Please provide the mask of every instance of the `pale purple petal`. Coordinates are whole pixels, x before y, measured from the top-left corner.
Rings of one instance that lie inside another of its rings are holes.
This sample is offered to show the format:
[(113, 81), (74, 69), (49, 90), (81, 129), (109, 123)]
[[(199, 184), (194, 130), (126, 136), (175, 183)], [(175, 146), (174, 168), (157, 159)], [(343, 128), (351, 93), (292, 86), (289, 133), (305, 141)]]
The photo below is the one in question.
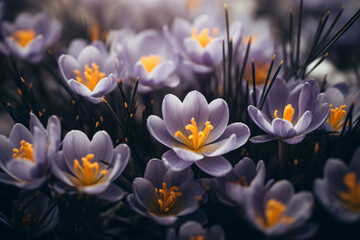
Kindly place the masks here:
[(222, 99), (216, 99), (210, 103), (208, 107), (209, 109), (209, 116), (208, 120), (213, 127), (213, 129), (210, 133), (209, 135), (204, 142), (204, 146), (205, 145), (214, 141), (220, 137), (222, 135), (226, 128), (229, 120), (229, 111), (227, 103)]
[(110, 202), (114, 202), (119, 201), (124, 197), (124, 193), (122, 189), (116, 185), (114, 184), (110, 184), (108, 188), (103, 192), (97, 195), (98, 198), (103, 199)]
[(117, 81), (116, 80), (115, 75), (111, 74), (109, 76), (104, 78), (100, 80), (93, 90), (91, 96), (92, 97), (96, 98), (101, 97), (109, 93), (115, 89), (117, 85)]
[(217, 177), (223, 176), (229, 172), (230, 170), (231, 172), (232, 167), (229, 161), (223, 157), (221, 156), (218, 156), (214, 157), (207, 157), (202, 160), (198, 161), (194, 163), (202, 170), (210, 175)]
[(283, 139), (286, 139), (294, 137), (296, 134), (296, 132), (291, 122), (288, 121), (284, 119), (277, 118), (272, 121), (272, 125), (274, 129), (274, 135)]
[(175, 171), (179, 171), (184, 169), (190, 166), (193, 162), (191, 161), (186, 161), (180, 158), (173, 150), (169, 150), (162, 155), (162, 160), (163, 160), (166, 167), (171, 170)]
[(310, 111), (306, 111), (300, 118), (294, 127), (295, 130), (297, 134), (300, 134), (306, 130), (309, 126), (313, 118), (313, 116), (311, 112)]
[(191, 124), (191, 119), (194, 118), (197, 126), (199, 130), (204, 128), (206, 120), (207, 122), (209, 118), (209, 111), (208, 104), (206, 99), (200, 92), (196, 91), (191, 91), (191, 92), (187, 94), (183, 102), (183, 108), (182, 115), (183, 125), (185, 126), (189, 124)]
[(307, 111), (312, 111), (314, 103), (313, 95), (312, 92), (312, 88), (310, 84), (309, 83), (305, 83), (300, 93), (299, 100), (298, 99), (299, 112), (299, 116), (301, 116)]
[(263, 143), (275, 140), (277, 139), (277, 137), (273, 135), (257, 135), (259, 136), (252, 137), (249, 141), (256, 144), (259, 143)]
[(149, 161), (146, 167), (144, 175), (144, 178), (148, 179), (156, 188), (162, 188), (163, 179), (165, 175), (168, 170), (165, 166), (163, 161), (157, 159), (153, 159)]
[(135, 179), (132, 184), (132, 187), (135, 198), (142, 206), (143, 207), (149, 210), (154, 210), (157, 205), (157, 200), (155, 194), (155, 189), (152, 183), (148, 180), (144, 178), (135, 178)]
[(90, 96), (92, 93), (90, 89), (81, 83), (73, 79), (72, 79), (68, 81), (68, 83), (71, 89), (76, 93), (82, 96), (86, 97), (90, 97)]
[(173, 151), (182, 159), (186, 161), (191, 161), (191, 162), (199, 160), (204, 158), (204, 156), (200, 153), (202, 152), (196, 152), (186, 148), (174, 147), (173, 146)]
[(182, 144), (176, 140), (173, 136), (171, 136), (168, 130), (165, 125), (165, 123), (162, 119), (157, 116), (153, 115), (152, 115), (148, 117), (147, 122), (147, 127), (152, 136), (158, 141), (168, 147), (180, 146), (178, 145)]
[(15, 148), (19, 149), (21, 140), (24, 140), (29, 143), (33, 143), (33, 139), (32, 135), (28, 129), (24, 126), (22, 124), (16, 123), (13, 127), (11, 131), (9, 136), (9, 140), (13, 143)]

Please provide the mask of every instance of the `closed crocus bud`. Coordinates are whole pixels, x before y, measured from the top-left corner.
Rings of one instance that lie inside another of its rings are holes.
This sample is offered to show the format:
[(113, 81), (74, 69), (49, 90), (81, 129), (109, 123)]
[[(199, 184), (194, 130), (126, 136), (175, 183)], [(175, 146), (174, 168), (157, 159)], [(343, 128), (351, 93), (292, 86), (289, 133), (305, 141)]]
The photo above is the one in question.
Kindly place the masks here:
[(254, 190), (254, 186), (259, 185), (264, 185), (265, 177), (265, 166), (263, 160), (259, 161), (257, 165), (249, 158), (245, 157), (244, 159), (240, 160), (228, 174), (222, 177), (212, 179), (211, 184), (213, 190), (220, 201), (227, 205), (234, 206), (239, 206), (244, 207), (246, 197), (249, 193), (247, 192)]
[(295, 144), (301, 142), (307, 134), (313, 131), (326, 121), (330, 111), (329, 104), (320, 102), (318, 86), (316, 82), (312, 80), (304, 81), (299, 81), (292, 84), (287, 83), (281, 78), (277, 78), (273, 84), (267, 97), (263, 108), (259, 109), (251, 104), (248, 108), (248, 113), (253, 122), (264, 131), (266, 132), (266, 135), (261, 135), (251, 138), (250, 141), (254, 143), (262, 143), (278, 139), (290, 144)]
[(58, 149), (60, 141), (60, 137), (61, 127), (59, 119), (55, 116), (49, 117), (47, 128), (45, 129), (35, 115), (31, 113), (30, 118), (30, 132), (26, 127), (19, 123), (15, 124), (11, 131), (9, 138), (7, 138), (0, 134), (0, 166), (5, 173), (0, 173), (0, 182), (7, 184), (11, 184), (24, 189), (35, 189), (41, 186), (47, 179), (49, 175), (48, 169), (50, 165), (55, 153)]
[(194, 213), (198, 208), (199, 202), (204, 194), (205, 190), (199, 183), (194, 183), (194, 175), (191, 168), (175, 172), (167, 169), (162, 161), (157, 159), (152, 159), (147, 165), (143, 179), (139, 177), (134, 180), (132, 184), (133, 194), (131, 194), (127, 197), (127, 201), (134, 211), (140, 214), (148, 217), (163, 225), (169, 225), (175, 223), (179, 217), (188, 215)]
[(225, 235), (223, 230), (221, 226), (217, 225), (212, 226), (210, 229), (204, 229), (200, 223), (193, 221), (188, 221), (186, 222), (180, 226), (178, 234), (176, 234), (176, 232), (174, 228), (172, 228), (168, 231), (167, 235), (166, 240), (225, 240)]
[(97, 132), (93, 137), (92, 141), (81, 131), (74, 130), (67, 133), (62, 143), (62, 149), (54, 157), (51, 167), (52, 172), (60, 181), (54, 184), (55, 191), (62, 194), (68, 192), (69, 194), (82, 193), (91, 195), (95, 195), (99, 198), (109, 201), (117, 201), (121, 199), (124, 193), (120, 187), (112, 182), (117, 179), (125, 168), (130, 158), (130, 150), (126, 144), (121, 144), (114, 148), (110, 136), (104, 131)]
[(315, 179), (314, 192), (327, 211), (331, 213), (336, 218), (341, 221), (350, 223), (360, 220), (360, 153), (360, 148), (358, 148), (353, 156), (349, 167), (345, 165), (345, 163), (339, 159), (331, 159), (327, 160), (324, 170), (324, 179)]
[(230, 162), (222, 156), (222, 155), (240, 147), (246, 143), (250, 135), (250, 129), (244, 124), (239, 122), (228, 125), (229, 117), (229, 112), (227, 103), (222, 99), (216, 99), (209, 104), (203, 95), (197, 91), (189, 92), (182, 103), (176, 96), (169, 94), (165, 96), (162, 105), (162, 112), (163, 120), (157, 116), (151, 115), (147, 121), (147, 126), (150, 132), (157, 140), (171, 149), (163, 154), (162, 157), (166, 167), (172, 170), (177, 171), (185, 169), (194, 163), (203, 171), (213, 176), (222, 176), (228, 173), (232, 168)]
[(43, 58), (43, 56), (49, 46), (56, 42), (60, 38), (62, 28), (60, 22), (51, 18), (48, 14), (44, 12), (33, 15), (25, 12), (18, 15), (14, 23), (4, 21), (2, 24), (2, 34), (4, 38), (4, 45), (0, 49), (6, 54), (12, 54), (19, 58), (20, 58), (34, 64), (39, 63)]

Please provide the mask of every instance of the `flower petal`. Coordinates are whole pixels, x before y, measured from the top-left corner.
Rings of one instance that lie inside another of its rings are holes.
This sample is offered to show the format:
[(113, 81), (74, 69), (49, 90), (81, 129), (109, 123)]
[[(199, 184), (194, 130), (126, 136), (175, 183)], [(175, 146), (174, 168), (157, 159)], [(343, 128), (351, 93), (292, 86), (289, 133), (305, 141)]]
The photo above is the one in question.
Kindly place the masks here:
[(199, 161), (196, 161), (195, 164), (202, 170), (210, 175), (217, 177), (223, 176), (229, 172), (231, 171), (232, 167), (229, 161), (223, 157), (221, 156), (216, 156), (214, 157), (207, 157)]
[(161, 143), (170, 148), (176, 146), (180, 145), (181, 143), (175, 140), (169, 132), (165, 125), (165, 123), (162, 119), (157, 116), (153, 115), (152, 115), (148, 117), (147, 122), (147, 127), (152, 136)]
[(190, 166), (194, 162), (190, 161), (186, 161), (182, 159), (176, 154), (174, 150), (169, 150), (162, 155), (162, 160), (163, 160), (166, 167), (171, 170), (175, 171), (179, 171), (184, 169)]

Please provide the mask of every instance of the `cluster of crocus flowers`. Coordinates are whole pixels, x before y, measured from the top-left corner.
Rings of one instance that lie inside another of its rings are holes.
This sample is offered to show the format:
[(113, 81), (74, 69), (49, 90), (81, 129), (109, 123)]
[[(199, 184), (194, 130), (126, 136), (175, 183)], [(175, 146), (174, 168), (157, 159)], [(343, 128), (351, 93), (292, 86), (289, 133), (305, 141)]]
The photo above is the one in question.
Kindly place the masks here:
[(61, 72), (64, 78), (67, 82), (72, 90), (78, 94), (84, 97), (93, 103), (99, 103), (102, 101), (102, 97), (115, 89), (117, 82), (123, 73), (123, 63), (121, 59), (112, 53), (108, 54), (104, 46), (100, 41), (81, 49), (81, 51), (77, 52), (75, 56), (68, 54), (61, 55), (58, 61)]
[(130, 76), (134, 79), (139, 78), (139, 83), (138, 90), (143, 93), (147, 93), (154, 89), (162, 87), (168, 87), (172, 88), (178, 86), (180, 79), (175, 72), (179, 59), (167, 43), (161, 33), (154, 30), (146, 30), (133, 37), (129, 37), (125, 43), (123, 51), (125, 62)]
[(182, 170), (188, 167), (194, 163), (203, 171), (213, 176), (222, 176), (228, 173), (232, 168), (230, 162), (220, 155), (225, 154), (244, 145), (247, 141), (250, 135), (250, 129), (244, 124), (239, 122), (228, 125), (229, 117), (229, 112), (227, 104), (223, 99), (216, 99), (209, 104), (203, 95), (197, 91), (189, 92), (182, 103), (176, 96), (169, 94), (165, 96), (162, 105), (162, 112), (163, 120), (157, 116), (149, 116), (147, 122), (147, 126), (150, 132), (157, 140), (172, 149), (162, 154), (162, 159), (167, 167), (172, 170)]
[(339, 159), (329, 159), (326, 163), (324, 170), (324, 179), (316, 179), (314, 185), (314, 191), (319, 200), (332, 215), (339, 220), (345, 222), (354, 222), (360, 219), (360, 148), (358, 148), (354, 154), (349, 167), (345, 165), (345, 163)]
[(59, 21), (50, 18), (48, 14), (44, 12), (33, 15), (24, 12), (18, 15), (14, 23), (6, 22), (6, 21), (2, 23), (2, 32), (5, 47), (0, 47), (1, 51), (6, 54), (12, 54), (19, 58), (20, 58), (34, 64), (39, 63), (43, 58), (43, 56), (48, 47), (56, 42), (60, 36), (62, 27)]
[(316, 82), (312, 80), (297, 82), (291, 84), (286, 82), (281, 78), (275, 79), (262, 110), (252, 105), (248, 106), (248, 113), (253, 122), (264, 131), (266, 132), (266, 135), (261, 135), (251, 138), (250, 141), (254, 143), (261, 143), (277, 139), (290, 144), (295, 144), (301, 142), (307, 134), (315, 130), (325, 122), (329, 115), (330, 109), (329, 104), (320, 102), (318, 86)]
[(269, 237), (280, 237), (289, 239), (293, 238), (304, 239), (311, 237), (316, 231), (317, 225), (305, 222), (311, 217), (313, 205), (313, 198), (311, 193), (307, 192), (294, 193), (294, 189), (291, 183), (285, 179), (277, 182), (270, 187), (257, 185), (255, 190), (248, 193), (245, 210), (248, 221), (252, 224), (259, 230)]
[(174, 172), (167, 169), (162, 161), (157, 159), (152, 159), (147, 165), (144, 175), (144, 178), (137, 178), (133, 181), (132, 186), (133, 194), (131, 194), (127, 197), (127, 201), (134, 211), (140, 214), (151, 218), (157, 222), (164, 225), (169, 225), (175, 223), (179, 217), (191, 214), (197, 210), (199, 205), (199, 201), (203, 200), (203, 196), (205, 192), (204, 188), (198, 183), (194, 183), (194, 174), (190, 168), (180, 171)]
[(60, 140), (60, 134), (61, 128), (59, 119), (54, 116), (50, 117), (48, 121), (47, 129), (45, 129), (35, 115), (31, 113), (30, 118), (30, 132), (26, 127), (19, 123), (15, 124), (11, 131), (9, 138), (7, 138), (0, 134), (0, 167), (4, 172), (0, 174), (0, 182), (7, 184), (11, 184), (24, 189), (35, 189), (41, 186), (46, 181), (49, 176), (49, 172), (48, 169), (50, 160), (58, 149)]
[(56, 192), (63, 194), (65, 193), (74, 194), (81, 192), (91, 195), (96, 195), (98, 198), (110, 201), (118, 201), (123, 197), (123, 193), (122, 189), (112, 182), (117, 179), (125, 168), (130, 157), (130, 150), (126, 144), (121, 144), (114, 148), (110, 136), (104, 131), (97, 132), (93, 137), (91, 142), (83, 132), (74, 130), (66, 134), (62, 143), (62, 149), (54, 157), (51, 167), (52, 173), (60, 180), (53, 185)]

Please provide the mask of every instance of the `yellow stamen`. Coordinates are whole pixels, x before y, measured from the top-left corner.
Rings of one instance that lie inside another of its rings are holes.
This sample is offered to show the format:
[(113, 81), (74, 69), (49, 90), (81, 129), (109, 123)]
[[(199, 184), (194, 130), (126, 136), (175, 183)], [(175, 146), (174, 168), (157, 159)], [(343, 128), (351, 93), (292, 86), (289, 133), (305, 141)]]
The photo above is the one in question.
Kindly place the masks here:
[(13, 158), (23, 158), (30, 161), (34, 163), (36, 162), (33, 155), (33, 148), (32, 144), (29, 143), (24, 140), (23, 139), (20, 143), (20, 149), (13, 148)]
[(30, 30), (18, 30), (14, 32), (11, 36), (12, 39), (19, 45), (23, 48), (25, 48), (36, 36), (36, 32), (32, 29), (28, 29)]
[(237, 180), (236, 183), (237, 184), (241, 186), (248, 187), (249, 187), (249, 185), (245, 180), (245, 176), (242, 176), (241, 179)]
[(294, 217), (292, 217), (284, 216), (283, 214), (286, 210), (287, 207), (282, 203), (281, 202), (276, 200), (272, 198), (267, 202), (265, 212), (265, 218), (264, 220), (261, 216), (256, 220), (266, 228), (270, 228), (278, 223), (291, 224), (295, 221)]
[(355, 172), (351, 172), (347, 174), (346, 174), (343, 180), (344, 183), (347, 187), (349, 192), (341, 191), (339, 193), (340, 198), (343, 200), (344, 205), (350, 210), (359, 212), (360, 210), (360, 183), (357, 182), (357, 177)]
[(151, 55), (147, 56), (142, 56), (139, 61), (140, 61), (148, 73), (149, 73), (162, 61), (162, 57), (160, 56), (154, 55)]
[(196, 123), (194, 118), (192, 118), (191, 121), (192, 124), (188, 124), (185, 128), (185, 129), (190, 130), (192, 134), (187, 138), (186, 138), (180, 130), (175, 133), (175, 137), (179, 137), (184, 141), (187, 146), (194, 150), (198, 150), (201, 147), (208, 136), (211, 130), (213, 130), (213, 126), (212, 125), (211, 126), (209, 121), (206, 122), (203, 131), (199, 131)]
[(212, 31), (212, 36), (209, 35), (209, 29), (207, 28), (202, 29), (202, 30), (198, 35), (198, 31), (195, 27), (193, 30), (192, 28), (192, 33), (191, 37), (199, 42), (202, 47), (205, 48), (209, 42), (210, 43), (212, 41), (213, 37), (217, 35), (218, 34), (218, 30), (217, 28), (213, 28)]
[(155, 196), (159, 205), (159, 210), (160, 214), (164, 214), (168, 212), (173, 205), (175, 204), (176, 198), (181, 196), (184, 194), (180, 192), (179, 193), (179, 188), (177, 186), (173, 186), (169, 189), (167, 189), (166, 183), (163, 182), (162, 184), (163, 188), (161, 189), (159, 189), (155, 188)]
[(91, 163), (90, 161), (94, 158), (94, 154), (88, 154), (87, 156), (82, 158), (82, 167), (80, 164), (78, 160), (74, 158), (74, 165), (73, 167), (76, 179), (75, 183), (78, 185), (82, 186), (93, 185), (99, 182), (99, 180), (105, 176), (108, 172), (107, 170), (101, 170), (99, 173), (99, 165), (97, 162)]
[(343, 125), (342, 119), (346, 116), (346, 111), (344, 110), (347, 106), (348, 105), (344, 105), (340, 106), (340, 110), (339, 108), (332, 109), (332, 104), (330, 105), (331, 111), (327, 121), (331, 124), (335, 132), (341, 129)]
[(76, 80), (84, 85), (89, 88), (92, 92), (100, 80), (104, 78), (107, 75), (103, 72), (99, 72), (99, 66), (95, 63), (94, 62), (91, 64), (91, 68), (87, 65), (85, 65), (85, 72), (84, 70), (85, 81), (84, 79), (81, 75), (79, 70), (74, 70), (74, 72), (77, 76), (76, 75)]
[[(288, 104), (284, 109), (283, 115), (283, 119), (287, 120), (287, 121), (291, 122), (293, 117), (294, 111), (294, 109), (293, 109), (291, 104)], [(277, 114), (278, 110), (275, 110), (274, 114), (275, 118), (279, 118)]]

